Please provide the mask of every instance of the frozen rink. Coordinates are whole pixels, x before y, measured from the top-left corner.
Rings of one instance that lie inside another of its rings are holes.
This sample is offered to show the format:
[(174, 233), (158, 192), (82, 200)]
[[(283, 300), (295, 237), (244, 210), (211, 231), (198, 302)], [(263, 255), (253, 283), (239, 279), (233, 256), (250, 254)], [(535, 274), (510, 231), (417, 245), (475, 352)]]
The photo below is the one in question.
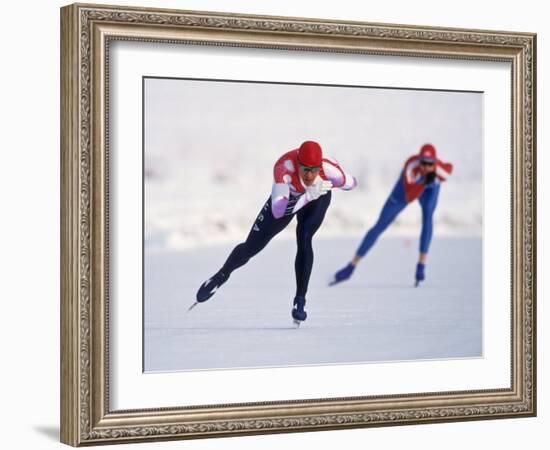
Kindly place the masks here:
[(315, 259), (307, 300), (308, 320), (297, 329), (292, 325), (290, 313), (295, 288), (294, 275), (295, 241), (276, 238), (247, 265), (234, 272), (228, 282), (208, 301), (187, 312), (201, 283), (219, 269), (234, 245), (190, 249), (185, 251), (156, 250), (144, 252), (144, 371), (164, 371), (350, 363), (447, 358), (482, 357), (482, 247), (480, 238), (435, 237), (432, 244), (427, 267), (427, 280), (417, 289), (413, 285), (417, 253), (417, 239), (395, 237), (381, 238), (356, 271), (352, 280), (333, 287), (326, 287), (331, 275), (349, 261), (360, 239), (314, 239)]

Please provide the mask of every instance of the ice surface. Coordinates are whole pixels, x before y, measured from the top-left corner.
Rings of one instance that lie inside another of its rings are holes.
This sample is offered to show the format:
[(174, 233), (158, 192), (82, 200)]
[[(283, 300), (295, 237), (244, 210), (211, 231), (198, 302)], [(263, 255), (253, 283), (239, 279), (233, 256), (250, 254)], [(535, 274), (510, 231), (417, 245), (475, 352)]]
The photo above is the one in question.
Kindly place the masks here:
[(295, 241), (279, 236), (245, 266), (235, 271), (229, 280), (210, 300), (188, 312), (200, 284), (222, 265), (234, 244), (181, 251), (158, 250), (145, 252), (144, 329), (144, 366), (146, 371), (166, 371), (247, 367), (264, 367), (448, 358), (482, 357), (482, 247), (480, 238), (435, 237), (430, 251), (426, 281), (418, 288), (412, 287), (417, 255), (417, 238), (382, 238), (362, 262), (351, 280), (333, 287), (326, 287), (331, 275), (348, 261), (353, 254), (360, 239), (314, 239), (315, 261), (307, 299), (308, 320), (297, 329), (293, 328), (290, 313), (295, 286), (294, 271)]

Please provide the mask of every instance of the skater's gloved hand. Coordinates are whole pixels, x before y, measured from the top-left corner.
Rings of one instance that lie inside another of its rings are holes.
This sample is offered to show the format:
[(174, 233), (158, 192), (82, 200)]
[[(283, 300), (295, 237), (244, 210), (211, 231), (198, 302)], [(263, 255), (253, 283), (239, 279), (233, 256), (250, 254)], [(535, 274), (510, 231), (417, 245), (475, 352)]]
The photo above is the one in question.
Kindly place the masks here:
[(436, 176), (435, 172), (428, 172), (424, 177), (424, 183), (425, 185), (429, 185), (435, 181)]
[(306, 190), (305, 195), (308, 201), (312, 201), (317, 199), (321, 196), (324, 195), (332, 189), (333, 185), (331, 181), (319, 178), (313, 185), (307, 187)]

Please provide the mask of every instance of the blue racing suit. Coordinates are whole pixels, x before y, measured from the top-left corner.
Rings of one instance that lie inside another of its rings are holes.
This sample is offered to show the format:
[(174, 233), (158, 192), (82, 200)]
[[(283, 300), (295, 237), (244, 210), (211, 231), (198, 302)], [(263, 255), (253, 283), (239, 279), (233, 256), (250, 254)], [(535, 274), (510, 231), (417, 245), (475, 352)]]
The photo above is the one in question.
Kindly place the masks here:
[[(359, 257), (364, 257), (371, 248), (382, 233), (395, 219), (402, 210), (408, 205), (405, 194), (403, 177), (404, 173), (402, 172), (390, 195), (386, 201), (375, 225), (367, 232), (356, 253)], [(440, 183), (437, 180), (426, 186), (422, 194), (418, 199), (422, 209), (422, 228), (420, 236), (420, 253), (428, 253), (429, 248), (433, 233), (433, 215), (437, 205), (440, 187)]]

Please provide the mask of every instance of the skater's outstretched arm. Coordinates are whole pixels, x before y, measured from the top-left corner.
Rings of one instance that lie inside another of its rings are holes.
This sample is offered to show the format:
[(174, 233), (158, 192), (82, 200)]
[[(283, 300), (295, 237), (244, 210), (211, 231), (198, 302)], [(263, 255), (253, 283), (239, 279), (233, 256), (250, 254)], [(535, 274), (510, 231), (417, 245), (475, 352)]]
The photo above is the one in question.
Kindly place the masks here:
[(323, 159), (323, 171), (325, 175), (332, 183), (334, 188), (339, 188), (343, 190), (352, 190), (357, 186), (357, 182), (356, 178), (342, 168), (342, 167), (336, 160), (332, 158), (327, 157)]
[(435, 171), (438, 180), (441, 181), (445, 181), (450, 177), (452, 173), (454, 168), (452, 163), (447, 163), (440, 160), (437, 160)]
[(322, 169), (314, 184), (306, 188), (306, 192), (298, 201), (293, 208), (293, 212), (296, 212), (310, 202), (325, 194), (333, 188), (337, 188), (348, 191), (353, 189), (357, 186), (357, 182), (356, 178), (344, 170), (334, 158), (325, 157), (322, 161)]

